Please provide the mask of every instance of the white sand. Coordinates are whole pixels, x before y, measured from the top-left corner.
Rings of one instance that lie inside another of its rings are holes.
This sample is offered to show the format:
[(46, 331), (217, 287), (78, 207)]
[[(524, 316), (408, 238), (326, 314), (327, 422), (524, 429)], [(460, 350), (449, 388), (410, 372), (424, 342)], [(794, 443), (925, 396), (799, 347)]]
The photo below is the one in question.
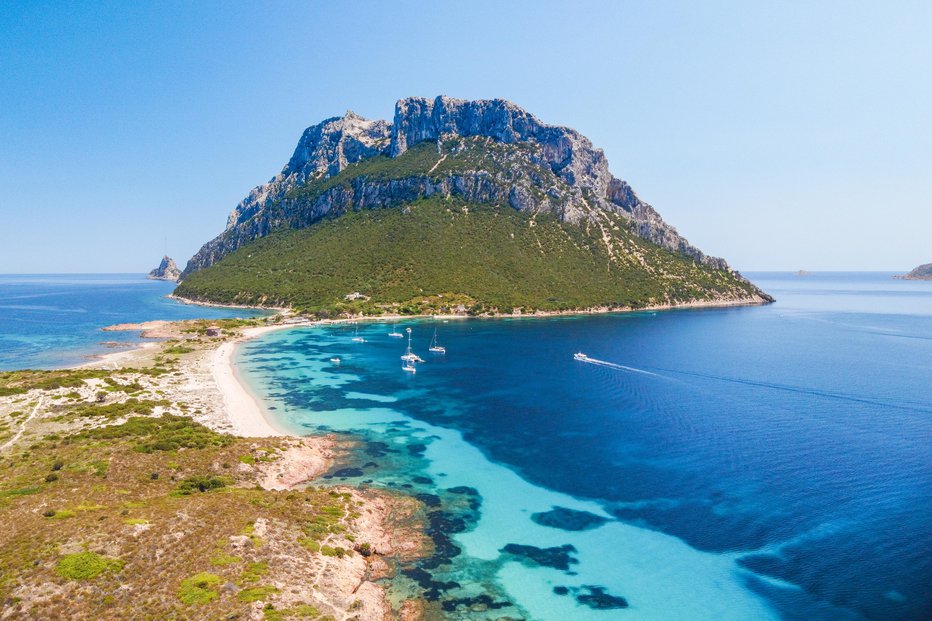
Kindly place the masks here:
[(211, 374), (222, 396), (224, 410), (235, 434), (247, 437), (265, 437), (294, 435), (273, 426), (265, 409), (256, 397), (250, 393), (237, 376), (233, 354), (237, 345), (244, 341), (272, 331), (296, 327), (291, 325), (276, 325), (251, 328), (244, 331), (241, 337), (234, 341), (223, 342), (212, 354), (210, 361)]

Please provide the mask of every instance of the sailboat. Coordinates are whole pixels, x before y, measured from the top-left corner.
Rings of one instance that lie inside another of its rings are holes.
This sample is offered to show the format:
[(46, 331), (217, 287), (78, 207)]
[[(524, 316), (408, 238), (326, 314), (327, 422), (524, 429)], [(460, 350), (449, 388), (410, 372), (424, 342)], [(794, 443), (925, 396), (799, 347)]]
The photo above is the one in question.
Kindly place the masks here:
[(412, 331), (411, 328), (407, 328), (406, 331), (408, 335), (408, 345), (405, 354), (400, 357), (403, 361), (402, 370), (407, 372), (414, 373), (416, 372), (415, 362), (421, 360), (418, 356), (412, 352), (411, 345), (411, 335)]
[(359, 336), (358, 331), (358, 324), (356, 324), (355, 334), (353, 338), (351, 340), (354, 342), (363, 343), (367, 341), (364, 338)]
[(392, 323), (392, 332), (388, 333), (388, 336), (394, 338), (403, 338), (404, 335), (398, 332), (397, 331), (396, 324)]
[(436, 328), (428, 351), (435, 353), (444, 354), (447, 353), (445, 347), (439, 345), (437, 341), (437, 331)]
[(423, 362), (424, 360), (417, 355), (413, 353), (411, 346), (411, 336), (412, 332), (411, 328), (407, 328), (406, 332), (408, 335), (408, 344), (406, 352), (401, 357), (402, 360), (406, 361), (406, 363)]

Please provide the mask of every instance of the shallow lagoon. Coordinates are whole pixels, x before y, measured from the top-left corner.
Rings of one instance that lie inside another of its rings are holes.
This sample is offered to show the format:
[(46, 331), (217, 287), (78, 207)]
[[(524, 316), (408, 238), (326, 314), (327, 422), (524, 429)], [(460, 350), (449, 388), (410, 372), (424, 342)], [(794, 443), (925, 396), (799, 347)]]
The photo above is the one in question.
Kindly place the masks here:
[[(254, 390), (265, 397), (281, 423), (299, 432), (338, 431), (364, 440), (359, 451), (331, 472), (331, 481), (372, 484), (417, 494), (424, 500), (438, 553), (394, 579), (395, 595), (419, 591), (436, 600), (450, 618), (619, 619), (921, 619), (931, 611), (926, 585), (932, 582), (932, 465), (928, 449), (932, 433), (932, 285), (891, 280), (887, 274), (833, 274), (804, 277), (765, 273), (754, 280), (780, 300), (772, 306), (530, 320), (412, 321), (416, 350), (428, 360), (413, 377), (400, 371), (401, 343), (387, 337), (388, 324), (359, 325), (367, 344), (352, 343), (348, 326), (277, 332), (241, 347), (237, 361)], [(426, 348), (436, 326), (449, 355), (428, 357)], [(573, 361), (576, 350), (629, 369)]]

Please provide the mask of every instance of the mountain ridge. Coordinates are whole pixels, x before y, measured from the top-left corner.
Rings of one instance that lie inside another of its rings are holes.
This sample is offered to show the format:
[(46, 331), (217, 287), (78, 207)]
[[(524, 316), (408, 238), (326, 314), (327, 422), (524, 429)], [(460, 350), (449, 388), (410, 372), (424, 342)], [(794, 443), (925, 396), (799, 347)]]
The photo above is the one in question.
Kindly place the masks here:
[[(186, 266), (175, 295), (188, 299), (242, 305), (286, 306), (320, 315), (449, 312), (452, 307), (471, 314), (558, 312), (589, 309), (627, 309), (684, 305), (766, 303), (774, 300), (720, 260), (692, 246), (625, 182), (611, 175), (605, 154), (574, 129), (546, 124), (511, 102), (499, 99), (471, 101), (441, 97), (399, 99), (392, 122), (366, 119), (350, 111), (305, 129), (283, 171), (254, 190), (230, 213), (225, 231), (203, 246)], [(348, 299), (355, 292), (362, 293), (366, 303)]]
[[(308, 183), (334, 177), (353, 164), (379, 156), (396, 159), (418, 144), (436, 141), (439, 151), (445, 138), (487, 138), (501, 145), (527, 145), (527, 161), (555, 178), (548, 185), (531, 175), (518, 184), (498, 184), (497, 191), (489, 191), (488, 185), (497, 183), (478, 172), (428, 187), (423, 183), (420, 198), (439, 193), (474, 200), (506, 200), (515, 210), (549, 211), (565, 222), (599, 221), (599, 211), (623, 213), (637, 235), (669, 250), (682, 253), (699, 262), (720, 269), (729, 269), (724, 259), (708, 256), (690, 244), (626, 183), (610, 174), (604, 153), (573, 128), (545, 124), (512, 102), (501, 99), (469, 101), (440, 96), (433, 99), (410, 97), (397, 101), (392, 122), (365, 119), (349, 110), (343, 117), (331, 117), (305, 130), (285, 168), (267, 183), (256, 187), (231, 211), (225, 231), (202, 247), (188, 263), (181, 278), (213, 264), (250, 241), (266, 235), (283, 224), (282, 218), (276, 219), (270, 208), (278, 206), (295, 210), (295, 205), (282, 205), (289, 192)], [(392, 196), (392, 188), (363, 189), (362, 195), (378, 194), (380, 207), (410, 199), (411, 195)], [(309, 219), (289, 218), (285, 225), (298, 229), (330, 213), (325, 209), (306, 209)]]

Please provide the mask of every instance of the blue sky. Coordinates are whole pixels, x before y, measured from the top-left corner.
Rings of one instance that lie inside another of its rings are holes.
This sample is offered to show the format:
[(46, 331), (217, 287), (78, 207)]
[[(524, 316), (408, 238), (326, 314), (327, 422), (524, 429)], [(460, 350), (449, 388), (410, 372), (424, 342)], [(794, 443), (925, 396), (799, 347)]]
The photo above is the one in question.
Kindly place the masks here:
[(696, 245), (742, 269), (908, 269), (932, 259), (932, 2), (436, 2), (268, 3), (220, 2), (96, 3), (6, 2), (0, 13), (0, 272), (143, 272), (157, 264), (167, 236), (169, 253), (183, 264), (205, 241), (222, 231), (228, 213), (247, 192), (282, 169), (304, 127), (351, 109), (367, 117), (390, 118), (395, 100), (408, 95), (511, 99), (548, 123), (574, 126), (605, 150), (612, 169)]

